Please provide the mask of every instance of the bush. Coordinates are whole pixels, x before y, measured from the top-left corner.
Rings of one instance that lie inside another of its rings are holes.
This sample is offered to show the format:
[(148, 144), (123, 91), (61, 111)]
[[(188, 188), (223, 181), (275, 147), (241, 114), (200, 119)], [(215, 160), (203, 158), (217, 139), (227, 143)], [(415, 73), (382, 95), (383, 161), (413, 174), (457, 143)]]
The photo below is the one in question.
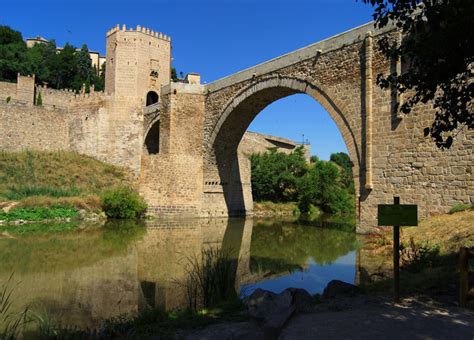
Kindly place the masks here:
[(407, 243), (400, 243), (400, 257), (402, 264), (402, 268), (412, 272), (419, 272), (424, 269), (428, 267), (432, 267), (437, 259), (440, 251), (440, 247), (436, 244), (432, 245), (427, 242), (415, 242), (412, 236)]
[(101, 198), (104, 212), (108, 217), (113, 218), (126, 219), (139, 218), (143, 216), (147, 208), (147, 205), (141, 197), (137, 193), (126, 187), (117, 187), (103, 193)]

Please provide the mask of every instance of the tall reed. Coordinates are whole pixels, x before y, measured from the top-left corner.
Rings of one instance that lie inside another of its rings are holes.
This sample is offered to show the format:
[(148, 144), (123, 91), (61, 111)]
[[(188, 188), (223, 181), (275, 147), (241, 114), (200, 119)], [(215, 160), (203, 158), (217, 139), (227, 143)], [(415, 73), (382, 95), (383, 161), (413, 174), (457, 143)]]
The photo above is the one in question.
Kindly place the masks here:
[(188, 303), (188, 307), (195, 310), (202, 307), (207, 308), (238, 299), (238, 296), (235, 290), (235, 282), (237, 266), (237, 259), (231, 257), (232, 252), (220, 249), (222, 248), (212, 248), (203, 249), (200, 254), (187, 258), (186, 275), (184, 282), (181, 284), (185, 287)]
[(12, 311), (13, 297), (13, 293), (15, 288), (13, 285), (13, 272), (7, 281), (0, 285), (0, 339), (10, 340), (12, 339), (16, 339), (18, 335), (20, 330), (25, 324), (29, 322), (28, 313), (29, 308), (27, 307), (23, 309), (23, 311), (16, 313)]

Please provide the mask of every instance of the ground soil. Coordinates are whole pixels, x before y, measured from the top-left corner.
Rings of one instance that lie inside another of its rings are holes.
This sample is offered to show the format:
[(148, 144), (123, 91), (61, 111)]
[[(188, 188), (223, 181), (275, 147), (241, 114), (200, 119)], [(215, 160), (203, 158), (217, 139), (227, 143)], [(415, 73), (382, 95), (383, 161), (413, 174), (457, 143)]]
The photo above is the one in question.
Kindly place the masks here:
[[(403, 299), (401, 303), (397, 304), (392, 303), (389, 297), (373, 297), (364, 295), (354, 297), (329, 300), (315, 306), (313, 311), (293, 316), (284, 327), (280, 334), (279, 339), (470, 339), (474, 339), (474, 312), (466, 309), (462, 309), (456, 306), (433, 301), (426, 297), (416, 296)], [(237, 322), (235, 323), (224, 323), (213, 325), (198, 331), (178, 334), (186, 339), (265, 339), (262, 329), (254, 322)]]

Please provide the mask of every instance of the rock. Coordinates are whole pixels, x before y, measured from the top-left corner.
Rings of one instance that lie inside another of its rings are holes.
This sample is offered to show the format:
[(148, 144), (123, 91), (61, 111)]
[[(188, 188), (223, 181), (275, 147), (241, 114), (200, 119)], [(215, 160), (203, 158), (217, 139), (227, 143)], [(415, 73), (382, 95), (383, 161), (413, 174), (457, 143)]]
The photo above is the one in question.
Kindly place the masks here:
[(334, 298), (341, 295), (347, 295), (351, 296), (356, 294), (359, 290), (360, 289), (356, 286), (339, 280), (333, 280), (328, 283), (328, 284), (324, 290), (322, 297), (326, 299), (329, 298)]
[(253, 318), (260, 322), (264, 335), (264, 339), (276, 339), (287, 322), (295, 313), (307, 310), (312, 306), (312, 298), (309, 293), (302, 289), (293, 288), (289, 288), (278, 294), (260, 289), (255, 290), (244, 302), (247, 303), (249, 315)]
[(0, 238), (7, 238), (12, 239), (14, 238), (11, 234), (6, 231), (5, 231), (0, 234)]
[(290, 291), (285, 291), (279, 294), (278, 294), (260, 289), (257, 289), (249, 296), (246, 302), (248, 310), (250, 316), (259, 320), (262, 320), (276, 311), (281, 311), (287, 309), (291, 306), (293, 298)]
[(296, 307), (296, 312), (303, 312), (309, 310), (314, 305), (312, 296), (306, 291), (306, 290), (298, 288), (288, 288), (284, 291), (290, 291), (293, 297), (293, 300), (292, 305)]
[(2, 209), (4, 213), (8, 213), (11, 209), (18, 205), (19, 202), (4, 202), (6, 203), (2, 203), (2, 205), (4, 204), (1, 209)]
[(293, 305), (290, 307), (275, 311), (266, 317), (263, 322), (262, 327), (264, 335), (264, 339), (277, 339), (281, 331), (288, 320), (292, 317), (296, 310), (296, 307)]

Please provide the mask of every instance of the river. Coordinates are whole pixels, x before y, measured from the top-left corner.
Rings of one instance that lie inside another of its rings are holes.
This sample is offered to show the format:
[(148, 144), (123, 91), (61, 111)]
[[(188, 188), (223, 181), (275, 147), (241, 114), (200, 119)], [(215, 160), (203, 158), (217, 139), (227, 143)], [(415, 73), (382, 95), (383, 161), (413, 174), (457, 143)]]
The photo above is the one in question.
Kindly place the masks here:
[(185, 220), (151, 220), (143, 222), (123, 221), (108, 221), (105, 226), (83, 225), (74, 231), (41, 233), (37, 232), (0, 238), (0, 282), (5, 282), (12, 273), (15, 289), (13, 295), (15, 308), (26, 306), (47, 317), (52, 323), (83, 328), (96, 328), (103, 320), (122, 315), (134, 315), (144, 308), (151, 307), (166, 310), (185, 308), (187, 303), (186, 292), (181, 283), (185, 281), (190, 261), (199, 258), (203, 249), (218, 248), (225, 251), (236, 260), (235, 288), (242, 298), (258, 288), (279, 292), (288, 287), (304, 288), (312, 294), (321, 293), (328, 282), (335, 279), (358, 284), (358, 240), (351, 224), (318, 220), (311, 222), (294, 221), (290, 219), (189, 219)]

